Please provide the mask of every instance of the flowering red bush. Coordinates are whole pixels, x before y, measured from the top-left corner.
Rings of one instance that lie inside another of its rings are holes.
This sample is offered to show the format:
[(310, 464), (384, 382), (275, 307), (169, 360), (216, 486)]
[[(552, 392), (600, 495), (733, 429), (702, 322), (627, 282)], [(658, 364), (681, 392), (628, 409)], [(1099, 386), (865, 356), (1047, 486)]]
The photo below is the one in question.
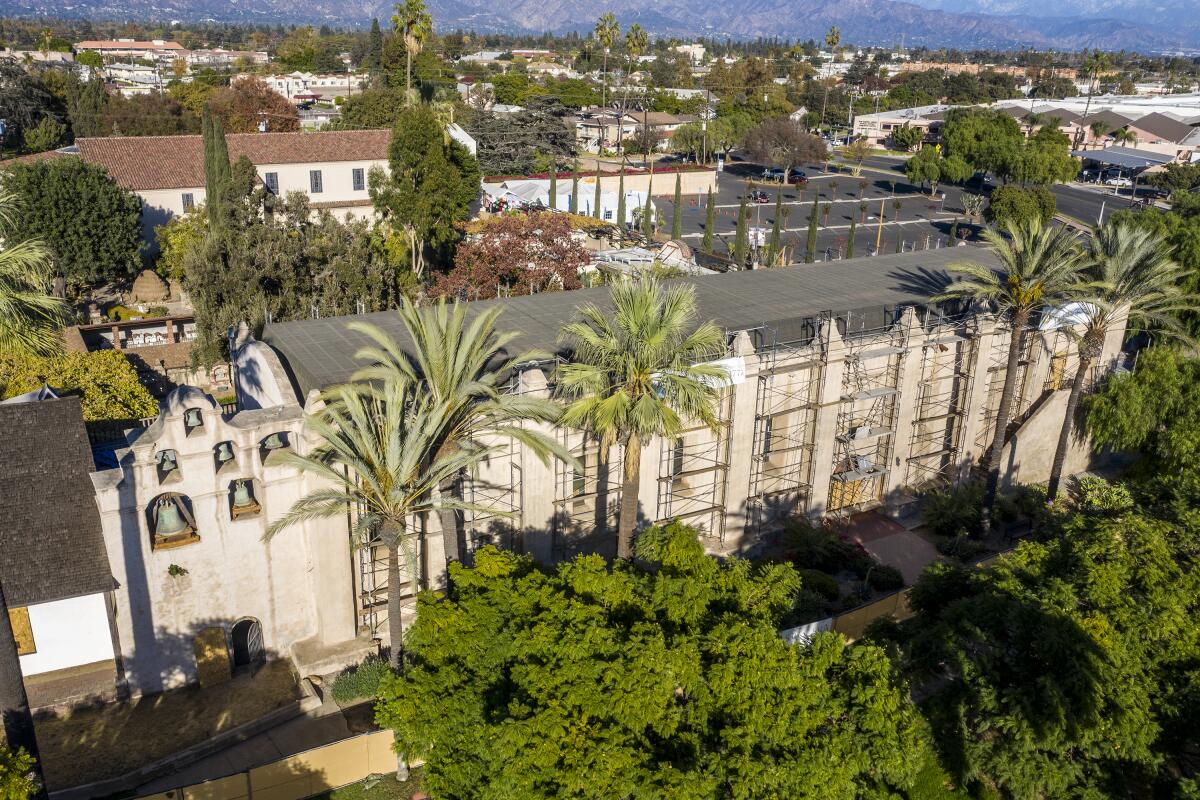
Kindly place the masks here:
[(590, 262), (588, 252), (574, 236), (568, 215), (553, 212), (540, 212), (528, 214), (505, 214), (488, 221), (477, 236), (460, 244), (455, 255), (454, 267), (447, 273), (439, 275), (430, 290), (430, 295), (456, 297), (471, 300), (494, 298), (500, 293), (507, 295), (524, 295), (539, 292), (577, 289), (580, 285), (578, 271)]

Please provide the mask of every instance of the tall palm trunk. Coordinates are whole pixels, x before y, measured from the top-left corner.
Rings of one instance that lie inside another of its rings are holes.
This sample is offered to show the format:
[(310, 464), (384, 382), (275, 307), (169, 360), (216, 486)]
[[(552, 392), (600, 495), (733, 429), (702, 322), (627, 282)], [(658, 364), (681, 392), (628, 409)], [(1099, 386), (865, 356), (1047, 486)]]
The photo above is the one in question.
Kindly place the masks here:
[(411, 105), (411, 76), (412, 54), (412, 49), (407, 39), (407, 31), (405, 44), (406, 54), (406, 83), (405, 106)]
[(1017, 383), (1017, 375), (1024, 337), (1024, 329), (1029, 317), (1029, 311), (1021, 311), (1014, 314), (1012, 320), (1012, 335), (1010, 341), (1005, 377), (996, 419), (996, 424), (988, 460), (988, 471), (982, 518), (983, 534), (989, 533), (991, 528), (991, 518), (997, 496), (1006, 434), (1011, 415), (1012, 403)]
[[(437, 513), (442, 533), (444, 554), (447, 568), (452, 561), (462, 561), (463, 557), (462, 543), (460, 539), (460, 530), (464, 521), (462, 512), (458, 510), (439, 507)], [(444, 481), (437, 489), (444, 496), (449, 496), (455, 500), (460, 502), (464, 500), (464, 475), (460, 474), (456, 479)]]
[(607, 69), (607, 62), (608, 50), (607, 46), (604, 51), (602, 74), (602, 100), (601, 107), (602, 109), (606, 108)]
[(639, 496), (641, 443), (637, 433), (630, 433), (627, 440), (623, 460), (623, 477), (617, 548), (617, 557), (626, 560), (633, 557), (634, 532), (636, 527)]
[(399, 525), (390, 533), (385, 533), (384, 538), (388, 553), (387, 577), (388, 585), (387, 610), (390, 647), (389, 661), (392, 669), (399, 669), (403, 660), (403, 636), (402, 605), (403, 583), (401, 575), (400, 552), (404, 535), (404, 525)]
[(1054, 502), (1060, 489), (1066, 456), (1077, 410), (1089, 372), (1102, 346), (1102, 335), (1098, 343), (1086, 338), (1081, 344), (1079, 351), (1079, 362), (1072, 383), (1066, 407), (1064, 419), (1056, 448), (1048, 485), (1047, 496), (1048, 502)]
[(29, 706), (14, 635), (2, 586), (0, 586), (0, 713), (3, 719), (4, 742), (11, 749), (23, 748), (36, 759), (39, 754), (32, 715)]

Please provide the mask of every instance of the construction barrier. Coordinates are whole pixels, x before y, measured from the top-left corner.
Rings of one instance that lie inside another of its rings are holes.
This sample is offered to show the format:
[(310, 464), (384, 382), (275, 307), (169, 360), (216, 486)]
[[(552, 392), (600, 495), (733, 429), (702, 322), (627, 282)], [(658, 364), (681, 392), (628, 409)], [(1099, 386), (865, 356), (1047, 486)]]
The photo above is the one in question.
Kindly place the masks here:
[(389, 729), (360, 735), (316, 748), (237, 774), (156, 794), (143, 796), (139, 800), (255, 800), (299, 800), (360, 781), (371, 775), (394, 775), (397, 767), (397, 757), (393, 750), (394, 735)]

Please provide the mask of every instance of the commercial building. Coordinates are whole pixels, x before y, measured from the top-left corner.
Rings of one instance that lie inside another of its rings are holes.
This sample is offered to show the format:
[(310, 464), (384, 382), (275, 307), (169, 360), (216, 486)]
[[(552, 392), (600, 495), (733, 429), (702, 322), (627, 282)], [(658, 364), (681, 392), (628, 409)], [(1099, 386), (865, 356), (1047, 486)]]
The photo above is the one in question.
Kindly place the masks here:
[(936, 132), (944, 120), (944, 114), (951, 106), (939, 104), (858, 115), (853, 119), (853, 135), (857, 138), (864, 139), (877, 146), (885, 146), (891, 143), (892, 131), (906, 126), (920, 130), (924, 138), (936, 137)]

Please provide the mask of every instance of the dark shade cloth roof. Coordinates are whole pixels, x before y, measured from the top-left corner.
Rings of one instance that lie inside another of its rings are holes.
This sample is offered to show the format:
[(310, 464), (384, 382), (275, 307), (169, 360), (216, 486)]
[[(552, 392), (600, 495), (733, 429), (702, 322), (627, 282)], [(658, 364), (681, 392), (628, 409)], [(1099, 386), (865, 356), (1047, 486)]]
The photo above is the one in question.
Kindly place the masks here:
[(1071, 110), (1059, 107), (1054, 107), (1038, 112), (1049, 118), (1056, 118), (1064, 125), (1079, 124), (1081, 117)]
[[(995, 267), (998, 263), (987, 249), (960, 247), (683, 279), (695, 287), (701, 320), (710, 320), (730, 332), (767, 326), (780, 343), (797, 341), (812, 335), (812, 320), (824, 312), (855, 312), (862, 319), (873, 319), (876, 327), (885, 321), (884, 308), (927, 305), (929, 297), (948, 282), (948, 264), (971, 261)], [(354, 355), (367, 341), (366, 336), (346, 330), (349, 322), (359, 320), (375, 324), (402, 342), (406, 339), (398, 316), (393, 310), (363, 315), (273, 323), (266, 327), (261, 338), (279, 353), (302, 395), (345, 382), (360, 365)], [(585, 303), (608, 306), (609, 289), (597, 288), (472, 302), (467, 305), (470, 314), (499, 304), (504, 310), (497, 327), (521, 333), (513, 345), (513, 353), (533, 351), (567, 357), (557, 338), (564, 323), (576, 318), (576, 308)]]
[(1193, 132), (1190, 125), (1158, 112), (1154, 112), (1141, 117), (1130, 123), (1130, 127), (1155, 135), (1168, 142), (1179, 143)]
[(1117, 167), (1134, 170), (1139, 170), (1168, 163), (1175, 160), (1172, 156), (1155, 152), (1120, 146), (1115, 146), (1101, 149), (1072, 151), (1072, 155), (1079, 158)]
[(94, 464), (78, 397), (67, 397), (36, 402), (0, 403), (0, 507), (0, 577), (8, 605), (12, 607), (42, 603), (106, 591), (115, 587), (101, 530), (101, 523), (90, 474)]

